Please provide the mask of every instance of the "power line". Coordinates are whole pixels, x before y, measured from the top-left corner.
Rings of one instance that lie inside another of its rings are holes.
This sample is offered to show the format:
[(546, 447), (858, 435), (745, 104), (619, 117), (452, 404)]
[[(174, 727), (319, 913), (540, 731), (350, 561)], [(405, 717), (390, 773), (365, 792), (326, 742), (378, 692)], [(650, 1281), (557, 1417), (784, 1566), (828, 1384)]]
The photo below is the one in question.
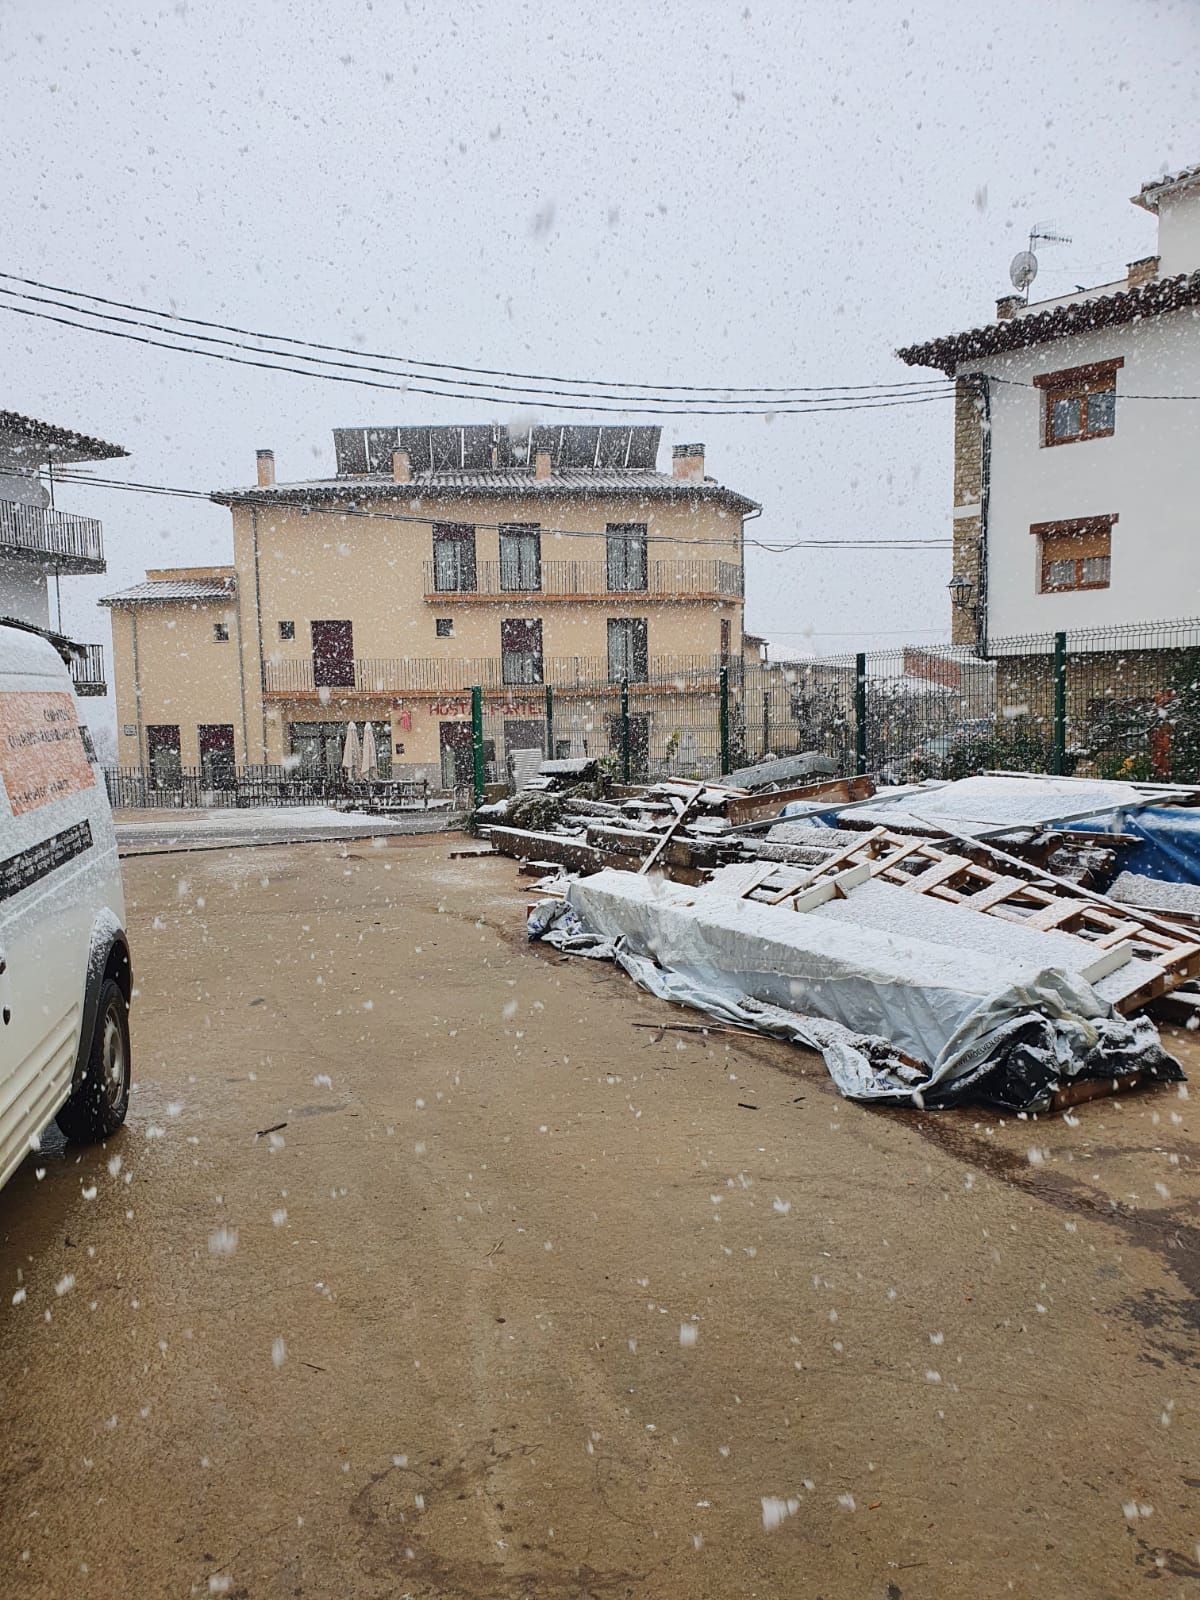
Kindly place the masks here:
[[(495, 405), (541, 407), (542, 400), (499, 397), (432, 388), (408, 382), (393, 383), (347, 374), (304, 369), (196, 347), (118, 329), (77, 322), (25, 306), (0, 304), (1, 311), (46, 321), (73, 329), (227, 363), (332, 382), (408, 394), (421, 394), (443, 399), (460, 399)], [(635, 405), (555, 402), (552, 410), (627, 416), (753, 416), (806, 415), (810, 413), (866, 410), (952, 398), (952, 386), (930, 393), (906, 394), (897, 398), (871, 396), (844, 402), (815, 401), (793, 405), (691, 408), (686, 411), (669, 405), (648, 407)], [(78, 314), (89, 314), (74, 307)]]
[[(896, 539), (824, 539), (781, 541), (766, 541), (743, 538), (742, 544), (772, 554), (782, 554), (794, 549), (821, 548), (862, 548), (898, 550), (951, 547), (950, 539), (922, 539), (915, 536), (900, 536)], [(85, 473), (61, 473), (56, 475), (56, 482), (142, 494), (147, 496), (211, 502), (213, 496), (208, 491), (126, 480), (108, 479)], [(512, 524), (474, 521), (468, 523), (456, 522), (451, 518), (395, 512), (369, 511), (351, 505), (316, 507), (322, 514), (423, 526), (465, 527), (499, 532)], [(709, 545), (731, 548), (734, 541), (727, 539), (685, 539), (647, 533), (647, 543)], [(314, 511), (311, 498), (283, 493), (271, 496), (268, 506)], [(604, 535), (601, 531), (565, 529), (539, 525), (539, 533), (554, 538), (580, 538), (595, 539)]]
[[(718, 395), (769, 396), (825, 395), (890, 390), (923, 389), (947, 380), (903, 380), (882, 384), (803, 386), (758, 386), (646, 384), (613, 380), (589, 380), (463, 365), (366, 351), (284, 335), (267, 334), (236, 326), (157, 309), (1, 272), (0, 278), (51, 293), (82, 299), (170, 322), (179, 322), (254, 339), (260, 344), (289, 344), (305, 349), (353, 356), (359, 361), (382, 360), (403, 366), (466, 374), (473, 378), (517, 378), (525, 388), (532, 383), (556, 383), (590, 391), (608, 389), (644, 391), (650, 389), (711, 398)], [(68, 307), (78, 313), (101, 316), (79, 307)], [(636, 394), (632, 398), (657, 398), (652, 395)], [(482, 387), (508, 388), (501, 384), (486, 384)], [(460, 378), (440, 381), (466, 382)], [(21, 296), (35, 301), (38, 296)]]

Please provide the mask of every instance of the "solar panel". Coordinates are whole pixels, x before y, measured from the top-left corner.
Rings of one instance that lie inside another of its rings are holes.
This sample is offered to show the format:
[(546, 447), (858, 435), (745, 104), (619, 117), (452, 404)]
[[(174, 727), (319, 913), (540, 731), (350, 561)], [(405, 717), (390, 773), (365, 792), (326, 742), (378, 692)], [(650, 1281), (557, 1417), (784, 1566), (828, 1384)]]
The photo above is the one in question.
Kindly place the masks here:
[(367, 463), (365, 433), (362, 428), (334, 429), (336, 471), (339, 476), (365, 474), (367, 470)]
[(655, 469), (662, 430), (655, 426), (558, 424), (511, 428), (500, 423), (424, 427), (358, 428), (333, 430), (338, 475), (391, 474), (395, 449), (407, 451), (413, 474), (529, 468), (537, 454), (549, 453), (555, 470)]
[(368, 472), (391, 475), (393, 468), (393, 453), (397, 447), (397, 428), (367, 428), (366, 437)]

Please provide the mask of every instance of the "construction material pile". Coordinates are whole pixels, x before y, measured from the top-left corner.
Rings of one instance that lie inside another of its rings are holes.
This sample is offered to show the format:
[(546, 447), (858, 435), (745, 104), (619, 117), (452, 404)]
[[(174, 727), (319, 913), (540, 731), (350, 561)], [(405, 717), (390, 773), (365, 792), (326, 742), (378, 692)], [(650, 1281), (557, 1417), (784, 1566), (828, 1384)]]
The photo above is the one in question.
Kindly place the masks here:
[[(536, 830), (515, 826), (516, 817), (480, 818), (481, 832), (543, 877), (529, 932), (570, 952), (611, 957), (655, 994), (820, 1050), (841, 1092), (862, 1100), (943, 1105), (979, 1098), (1018, 1110), (1041, 1110), (1142, 1081), (1182, 1077), (1143, 1008), (1169, 994), (1186, 1003), (1200, 971), (1200, 931), (1152, 901), (1173, 899), (1161, 884), (1131, 905), (1123, 861), (1130, 815), (1164, 808), (1159, 787), (1007, 774), (877, 793), (868, 778), (835, 779), (755, 791), (729, 783), (662, 783), (591, 798), (566, 795), (561, 777), (545, 773), (544, 801), (561, 796)], [(1200, 804), (1200, 790), (1171, 790), (1172, 806)], [(1088, 884), (1107, 878), (1121, 898)], [(1048, 869), (1066, 863), (1070, 878)]]

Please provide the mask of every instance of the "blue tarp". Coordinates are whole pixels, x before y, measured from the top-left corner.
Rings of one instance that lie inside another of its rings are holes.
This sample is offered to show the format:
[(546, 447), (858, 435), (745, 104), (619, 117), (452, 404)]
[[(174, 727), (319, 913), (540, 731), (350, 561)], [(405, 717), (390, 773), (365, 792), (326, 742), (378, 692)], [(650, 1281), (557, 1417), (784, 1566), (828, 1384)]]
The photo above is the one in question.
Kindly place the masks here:
[(1121, 856), (1121, 869), (1159, 880), (1200, 885), (1200, 808), (1145, 807), (1134, 810), (1118, 810), (1094, 819), (1074, 822), (1067, 826), (1074, 831), (1115, 833), (1135, 838), (1137, 842)]

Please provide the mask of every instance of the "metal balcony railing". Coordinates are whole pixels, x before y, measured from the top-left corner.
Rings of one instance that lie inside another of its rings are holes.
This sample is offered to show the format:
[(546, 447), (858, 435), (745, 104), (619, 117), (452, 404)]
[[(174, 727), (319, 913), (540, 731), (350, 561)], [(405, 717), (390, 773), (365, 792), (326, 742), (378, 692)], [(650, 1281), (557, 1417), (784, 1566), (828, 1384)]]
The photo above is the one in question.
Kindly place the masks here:
[[(539, 676), (522, 676), (519, 681), (506, 681), (503, 657), (499, 653), (489, 658), (356, 658), (344, 684), (327, 687), (330, 698), (428, 693), (461, 693), (476, 685), (488, 690), (548, 684), (565, 690), (609, 689), (619, 680), (604, 657), (542, 657)], [(664, 691), (701, 683), (715, 683), (722, 665), (727, 665), (731, 683), (742, 670), (739, 658), (725, 663), (719, 655), (650, 656), (645, 682)], [(312, 697), (326, 692), (315, 683), (312, 659), (297, 658), (265, 663), (265, 687), (268, 695)]]
[(84, 573), (105, 571), (101, 521), (95, 519), (71, 515), (48, 508), (0, 499), (0, 552), (32, 558), (66, 572)]
[(81, 696), (104, 696), (107, 692), (103, 647), (98, 644), (87, 644), (79, 647), (85, 654), (81, 657), (71, 656), (70, 672), (76, 693)]
[(535, 594), (551, 600), (629, 600), (643, 595), (658, 600), (741, 598), (743, 590), (742, 568), (738, 563), (707, 559), (656, 560), (648, 562), (640, 580), (612, 572), (604, 559), (584, 560), (543, 560), (531, 570), (502, 560), (475, 563), (473, 583), (461, 563), (439, 569), (435, 561), (423, 564), (423, 590), (428, 601), (475, 596), (488, 599)]

